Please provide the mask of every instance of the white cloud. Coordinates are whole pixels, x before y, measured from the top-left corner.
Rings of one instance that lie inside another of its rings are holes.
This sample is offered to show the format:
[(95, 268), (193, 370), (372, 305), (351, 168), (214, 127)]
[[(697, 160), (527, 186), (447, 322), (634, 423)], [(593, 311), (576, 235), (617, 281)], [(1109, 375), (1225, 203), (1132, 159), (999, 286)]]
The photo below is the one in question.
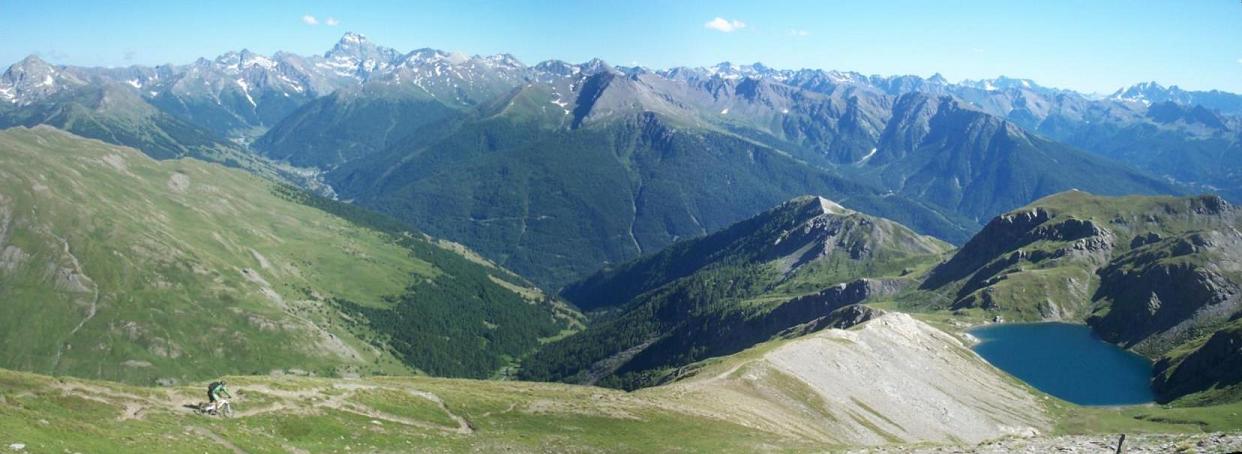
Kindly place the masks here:
[(739, 20), (728, 20), (721, 17), (716, 17), (704, 24), (705, 28), (711, 29), (726, 33), (735, 31), (746, 27), (745, 23)]
[(810, 31), (799, 29), (791, 29), (788, 31), (788, 35), (794, 37), (806, 37), (810, 35)]
[(339, 21), (336, 18), (332, 17), (328, 17), (324, 19), (323, 23), (328, 26), (333, 27), (339, 25)]
[(302, 22), (308, 25), (314, 26), (319, 24), (318, 20), (315, 16), (309, 15), (305, 15), (300, 18)]

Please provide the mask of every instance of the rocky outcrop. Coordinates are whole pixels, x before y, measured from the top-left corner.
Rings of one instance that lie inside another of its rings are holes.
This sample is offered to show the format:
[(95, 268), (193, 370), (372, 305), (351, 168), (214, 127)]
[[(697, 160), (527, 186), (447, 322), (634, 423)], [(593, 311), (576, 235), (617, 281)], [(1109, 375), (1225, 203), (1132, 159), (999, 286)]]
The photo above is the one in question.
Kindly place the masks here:
[(864, 278), (845, 283), (837, 284), (824, 289), (816, 293), (795, 298), (782, 305), (782, 308), (789, 307), (791, 311), (799, 313), (816, 312), (823, 312), (823, 308), (838, 308), (846, 305), (858, 303), (876, 296), (889, 296), (897, 293), (909, 285), (911, 281), (900, 279), (876, 279)]
[(1157, 363), (1153, 383), (1153, 388), (1160, 402), (1168, 402), (1193, 393), (1211, 389), (1224, 389), (1242, 383), (1242, 326), (1236, 325), (1232, 327), (1216, 332), (1202, 346), (1180, 360), (1173, 358), (1165, 358)]
[(826, 329), (846, 329), (885, 315), (886, 311), (859, 304), (854, 304), (839, 308), (824, 316), (819, 317), (784, 330), (777, 335), (782, 338), (795, 338)]
[(870, 319), (878, 314), (877, 310), (858, 305), (858, 303), (877, 297), (894, 295), (909, 285), (909, 281), (890, 279), (860, 279), (854, 281), (833, 286), (814, 294), (795, 298), (781, 305), (766, 316), (763, 321), (768, 332), (773, 332), (784, 337), (794, 337), (827, 328), (845, 328)]
[(1099, 272), (1101, 283), (1094, 297), (1109, 307), (1107, 312), (1091, 317), (1088, 321), (1103, 338), (1154, 356), (1163, 354), (1176, 345), (1202, 335), (1203, 330), (1225, 323), (1242, 309), (1242, 283), (1229, 277), (1229, 262), (1242, 254), (1242, 238), (1217, 232), (1197, 232), (1147, 244), (1115, 260)]
[(1014, 250), (1034, 240), (1027, 235), (1031, 230), (1050, 219), (1052, 215), (1046, 210), (1038, 207), (1005, 214), (994, 218), (977, 234), (969, 241), (948, 261), (935, 268), (922, 285), (926, 289), (933, 289), (970, 276), (1006, 252)]

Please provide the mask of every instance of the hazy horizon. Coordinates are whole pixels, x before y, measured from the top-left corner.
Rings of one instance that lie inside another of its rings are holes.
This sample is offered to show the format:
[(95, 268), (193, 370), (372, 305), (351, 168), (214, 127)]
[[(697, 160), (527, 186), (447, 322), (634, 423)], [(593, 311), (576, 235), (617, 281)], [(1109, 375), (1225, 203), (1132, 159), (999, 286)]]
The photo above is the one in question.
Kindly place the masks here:
[(1081, 5), (1065, 2), (1032, 4), (969, 2), (934, 4), (901, 1), (875, 5), (789, 1), (779, 8), (746, 2), (688, 3), (648, 6), (546, 2), (405, 4), (398, 2), (374, 2), (364, 9), (334, 2), (276, 2), (253, 6), (238, 1), (205, 6), (139, 1), (122, 7), (74, 1), (72, 7), (0, 2), (0, 40), (0, 63), (10, 64), (32, 54), (57, 65), (104, 66), (179, 64), (244, 49), (268, 55), (280, 50), (305, 55), (324, 53), (346, 31), (358, 32), (379, 44), (405, 52), (422, 47), (484, 55), (510, 53), (528, 64), (551, 59), (579, 62), (598, 57), (614, 65), (657, 68), (709, 66), (726, 61), (738, 64), (762, 63), (773, 68), (854, 71), (864, 74), (929, 76), (938, 72), (951, 81), (989, 79), (1001, 76), (1030, 79), (1045, 86), (1102, 94), (1148, 80), (1185, 89), (1242, 92), (1242, 4), (1228, 0), (1187, 4), (1105, 1)]

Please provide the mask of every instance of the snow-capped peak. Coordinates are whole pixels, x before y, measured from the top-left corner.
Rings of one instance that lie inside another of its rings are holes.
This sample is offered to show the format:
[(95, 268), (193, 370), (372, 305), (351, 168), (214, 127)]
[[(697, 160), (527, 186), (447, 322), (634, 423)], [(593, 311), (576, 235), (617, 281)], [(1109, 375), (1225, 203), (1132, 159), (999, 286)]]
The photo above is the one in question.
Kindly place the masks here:
[(579, 74), (582, 70), (578, 66), (559, 60), (549, 60), (538, 63), (534, 67), (536, 72), (562, 77), (567, 77)]
[(506, 53), (507, 54), (499, 54), (486, 57), (484, 59), (490, 66), (497, 67), (502, 67), (514, 69), (524, 68), (526, 66), (514, 56)]
[(81, 85), (85, 83), (74, 75), (50, 65), (35, 55), (30, 55), (19, 62), (9, 67), (0, 77), (0, 97), (12, 103), (27, 104), (65, 89)]
[(269, 57), (252, 52), (244, 48), (241, 52), (233, 51), (228, 52), (216, 58), (214, 62), (217, 68), (221, 69), (227, 72), (234, 73), (257, 67), (266, 70), (276, 69), (277, 63)]
[(354, 32), (346, 32), (341, 38), (340, 42), (344, 43), (359, 44), (367, 40), (365, 36)]
[(403, 56), (394, 49), (374, 45), (361, 34), (347, 32), (337, 43), (334, 47), (323, 55), (323, 60), (315, 64), (319, 67), (329, 70), (338, 76), (362, 79), (375, 72), (387, 70)]
[(618, 73), (613, 67), (603, 60), (598, 58), (593, 58), (579, 65), (582, 72), (591, 75), (602, 73)]
[(988, 91), (995, 91), (1015, 89), (1036, 89), (1041, 87), (1031, 80), (1027, 79), (1012, 78), (1005, 76), (999, 76), (993, 79), (971, 80), (963, 80), (957, 85)]
[(1174, 100), (1182, 92), (1177, 86), (1165, 87), (1154, 81), (1149, 82), (1143, 82), (1117, 90), (1110, 98), (1115, 100), (1122, 101), (1140, 102), (1146, 105), (1150, 105), (1153, 103)]

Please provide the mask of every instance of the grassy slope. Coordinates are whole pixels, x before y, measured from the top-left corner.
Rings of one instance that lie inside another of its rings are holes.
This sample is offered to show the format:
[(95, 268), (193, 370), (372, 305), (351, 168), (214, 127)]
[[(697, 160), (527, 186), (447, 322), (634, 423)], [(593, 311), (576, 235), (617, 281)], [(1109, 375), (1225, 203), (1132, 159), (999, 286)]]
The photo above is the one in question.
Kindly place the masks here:
[(35, 375), (0, 371), (0, 444), (24, 443), (30, 452), (59, 452), (64, 449), (94, 452), (122, 452), (159, 446), (160, 452), (260, 452), (302, 450), (313, 452), (407, 452), (411, 450), (458, 451), (586, 452), (590, 451), (641, 452), (676, 450), (700, 452), (813, 449), (809, 443), (693, 412), (688, 406), (662, 403), (662, 399), (598, 388), (548, 384), (422, 378), (339, 380), (300, 378), (235, 377), (230, 380), (238, 417), (228, 420), (198, 416), (182, 406), (202, 401), (200, 386), (154, 389), (76, 380), (57, 380)]
[[(135, 150), (108, 145), (47, 128), (6, 130), (0, 134), (0, 222), (0, 250), (6, 251), (0, 271), (0, 363), (9, 368), (144, 383), (162, 379), (199, 379), (226, 372), (256, 373), (295, 368), (323, 374), (345, 368), (362, 373), (409, 371), (391, 353), (372, 348), (362, 339), (375, 337), (363, 325), (346, 321), (325, 300), (340, 299), (375, 308), (387, 308), (407, 298), (410, 284), (443, 279), (441, 254), (413, 252), (388, 236), (279, 195), (268, 180), (194, 160), (154, 161)], [(477, 271), (482, 267), (418, 238), (412, 242), (430, 252), (444, 251), (456, 268)], [(494, 283), (482, 283), (490, 291), (519, 296)], [(505, 278), (508, 273), (481, 271)]]
[[(660, 387), (629, 393), (587, 386), (411, 377), (355, 379), (229, 377), (238, 418), (224, 419), (198, 416), (182, 406), (202, 401), (202, 384), (168, 388), (148, 388), (77, 379), (58, 379), (32, 374), (0, 370), (0, 446), (23, 442), (31, 452), (126, 452), (158, 446), (162, 452), (304, 451), (317, 452), (497, 451), (540, 452), (646, 452), (675, 450), (692, 452), (823, 451), (834, 446), (812, 442), (805, 429), (832, 421), (808, 412), (806, 421), (779, 423), (748, 420), (746, 408), (720, 407), (727, 402), (697, 399), (677, 386)], [(1195, 408), (1136, 407), (1086, 408), (1045, 397), (1047, 413), (1055, 424), (1049, 435), (1229, 431), (1242, 427), (1242, 404)], [(707, 362), (705, 376), (757, 359), (790, 341), (764, 343), (737, 355)], [(773, 401), (777, 405), (825, 404), (801, 384), (778, 380), (766, 383), (796, 401)]]

